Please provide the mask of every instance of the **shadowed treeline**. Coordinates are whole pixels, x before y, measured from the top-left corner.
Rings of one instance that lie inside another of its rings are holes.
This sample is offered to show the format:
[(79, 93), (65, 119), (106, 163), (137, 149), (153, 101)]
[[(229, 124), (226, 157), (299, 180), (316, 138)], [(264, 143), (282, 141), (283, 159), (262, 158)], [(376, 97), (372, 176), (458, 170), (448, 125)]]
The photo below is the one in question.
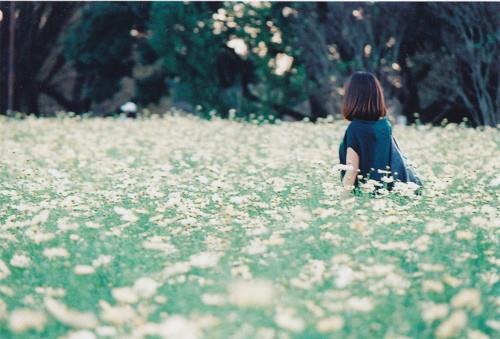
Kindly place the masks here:
[(381, 79), (392, 114), (405, 116), (411, 124), (417, 115), (424, 122), (440, 123), (444, 119), (457, 122), (467, 117), (471, 124), (496, 126), (499, 122), (500, 91), (499, 52), (499, 21), (500, 5), (496, 3), (433, 3), (231, 2), (177, 2), (173, 3), (107, 2), (91, 3), (1, 2), (0, 31), (0, 112), (14, 111), (50, 115), (59, 110), (105, 115), (115, 112), (125, 101), (134, 101), (141, 108), (160, 110), (173, 106), (204, 116), (210, 115), (272, 118), (315, 119), (338, 114), (345, 80), (353, 71), (362, 69), (372, 71)]

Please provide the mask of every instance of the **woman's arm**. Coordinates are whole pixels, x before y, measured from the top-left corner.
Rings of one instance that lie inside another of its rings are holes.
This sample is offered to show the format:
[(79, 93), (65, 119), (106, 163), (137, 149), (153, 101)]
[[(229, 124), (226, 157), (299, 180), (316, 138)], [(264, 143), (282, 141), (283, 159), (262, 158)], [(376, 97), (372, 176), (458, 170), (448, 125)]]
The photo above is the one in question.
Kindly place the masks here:
[(359, 168), (359, 157), (357, 153), (349, 146), (346, 153), (346, 164), (348, 167), (345, 173), (343, 180), (344, 191), (350, 191), (353, 189), (356, 178), (358, 174)]

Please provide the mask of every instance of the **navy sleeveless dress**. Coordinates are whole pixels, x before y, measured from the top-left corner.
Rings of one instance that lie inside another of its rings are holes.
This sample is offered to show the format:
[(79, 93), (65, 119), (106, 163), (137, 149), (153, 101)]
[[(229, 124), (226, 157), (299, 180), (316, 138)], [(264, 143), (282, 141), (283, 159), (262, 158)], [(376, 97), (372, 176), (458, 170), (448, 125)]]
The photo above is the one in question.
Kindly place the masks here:
[[(350, 147), (358, 154), (360, 160), (359, 167), (362, 180), (356, 178), (355, 187), (359, 186), (360, 181), (364, 181), (371, 179), (380, 181), (382, 177), (386, 176), (390, 174), (394, 180), (406, 183), (411, 181), (421, 187), (424, 185), (413, 168), (408, 164), (407, 160), (400, 149), (392, 134), (392, 127), (388, 119), (384, 117), (374, 121), (369, 120), (353, 119), (346, 130), (342, 141), (339, 147), (339, 159), (341, 164), (346, 164), (346, 158), (347, 148)], [(387, 187), (390, 191), (393, 187), (393, 183), (388, 183)], [(341, 171), (341, 181), (343, 178), (346, 171)]]
[[(342, 141), (339, 147), (339, 159), (341, 164), (346, 164), (346, 158), (347, 148), (350, 147), (358, 154), (360, 161), (359, 165), (360, 173), (363, 177), (362, 181), (369, 179), (379, 180), (387, 174), (376, 171), (381, 170), (386, 171), (390, 170), (391, 160), (392, 128), (388, 119), (384, 117), (374, 121), (369, 120), (353, 119), (347, 128)], [(344, 176), (346, 171), (341, 171), (341, 180)], [(355, 186), (359, 186), (359, 180), (356, 178)]]

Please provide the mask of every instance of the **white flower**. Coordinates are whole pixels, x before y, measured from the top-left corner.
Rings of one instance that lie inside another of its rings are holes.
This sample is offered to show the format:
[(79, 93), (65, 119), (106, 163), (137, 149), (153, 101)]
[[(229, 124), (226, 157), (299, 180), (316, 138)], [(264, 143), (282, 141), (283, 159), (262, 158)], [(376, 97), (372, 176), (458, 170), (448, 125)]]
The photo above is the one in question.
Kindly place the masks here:
[(478, 330), (468, 329), (467, 332), (468, 339), (489, 339), (490, 337), (482, 332)]
[(336, 171), (346, 171), (352, 168), (352, 166), (344, 164), (336, 164), (333, 166), (333, 170)]
[(348, 309), (355, 311), (364, 312), (369, 312), (374, 308), (374, 304), (371, 298), (367, 297), (352, 297), (347, 300), (347, 301), (346, 305)]
[(496, 178), (492, 179), (488, 185), (493, 188), (495, 188), (499, 186), (500, 186), (500, 176), (499, 174)]
[(10, 275), (10, 271), (7, 265), (1, 259), (0, 261), (0, 280), (5, 278), (9, 276)]
[(35, 231), (32, 229), (28, 229), (26, 232), (26, 236), (35, 243), (37, 244), (51, 240), (56, 236), (52, 233), (47, 233), (39, 231)]
[(10, 265), (14, 267), (22, 268), (26, 268), (30, 266), (31, 262), (30, 258), (28, 256), (21, 254), (13, 254), (15, 255), (11, 258)]
[(381, 178), (381, 181), (385, 183), (390, 183), (394, 181), (394, 178), (389, 176), (385, 176)]
[(471, 240), (475, 238), (475, 234), (467, 230), (459, 231), (458, 229), (456, 232), (456, 236), (457, 240)]
[(196, 323), (187, 319), (182, 316), (178, 315), (174, 315), (169, 317), (161, 324), (159, 334), (162, 338), (167, 339), (194, 339), (201, 338), (201, 331)]
[[(283, 74), (291, 69), (294, 59), (293, 57), (288, 55), (285, 53), (277, 53), (276, 56), (274, 63), (275, 69), (275, 74), (278, 75), (283, 75)], [(272, 38), (272, 39), (277, 41), (281, 41), (280, 35), (276, 34), (274, 34)]]
[(49, 297), (45, 297), (44, 302), (45, 306), (50, 314), (60, 322), (68, 326), (79, 328), (94, 328), (98, 323), (97, 319), (92, 312), (82, 312), (68, 308), (66, 305)]
[(425, 229), (426, 233), (443, 233), (443, 229), (445, 228), (445, 224), (443, 220), (439, 219), (434, 219), (436, 220), (432, 220), (427, 223)]
[(422, 287), (424, 292), (429, 292), (429, 291), (433, 292), (440, 293), (444, 292), (444, 285), (440, 281), (430, 280), (424, 280), (422, 283)]
[(232, 283), (228, 286), (229, 294), (229, 300), (231, 303), (241, 307), (261, 307), (271, 305), (274, 301), (275, 295), (276, 293), (271, 282), (264, 280), (251, 280), (249, 281), (239, 281)]
[(9, 321), (9, 327), (12, 331), (20, 333), (31, 329), (35, 329), (38, 331), (42, 331), (45, 326), (47, 319), (45, 313), (37, 310), (25, 309), (16, 309), (10, 314)]
[(79, 226), (77, 223), (73, 223), (69, 222), (67, 218), (62, 218), (57, 221), (58, 228), (62, 231), (78, 230)]
[(79, 330), (77, 331), (71, 332), (69, 333), (67, 338), (70, 339), (96, 339), (96, 335), (92, 332), (88, 330)]
[(133, 289), (129, 287), (118, 287), (120, 288), (116, 288), (112, 289), (112, 294), (115, 300), (117, 300), (119, 303), (130, 304), (136, 303), (138, 301), (138, 297), (134, 290), (135, 289)]
[(337, 273), (337, 277), (335, 280), (335, 286), (338, 288), (344, 288), (346, 287), (352, 282), (353, 278), (353, 270), (348, 266), (341, 266), (336, 273)]
[(449, 318), (439, 325), (434, 334), (439, 338), (448, 338), (457, 336), (460, 332), (467, 324), (468, 318), (467, 320), (467, 315), (464, 310), (460, 310), (452, 313)]
[(491, 319), (486, 321), (486, 325), (491, 328), (497, 331), (500, 331), (500, 321), (495, 320)]
[(115, 327), (111, 326), (100, 326), (95, 329), (95, 330), (97, 334), (101, 337), (116, 337), (117, 333), (117, 331)]
[(92, 229), (97, 229), (102, 227), (103, 226), (98, 223), (91, 221), (87, 221), (86, 223), (85, 221), (85, 226)]
[(304, 330), (305, 328), (305, 321), (301, 318), (287, 312), (279, 312), (281, 313), (276, 314), (274, 318), (275, 321), (277, 325), (287, 330), (294, 332), (300, 332)]
[(144, 299), (148, 299), (154, 296), (159, 285), (156, 281), (150, 278), (146, 277), (141, 277), (135, 281), (133, 288), (134, 292), (139, 296), (137, 297)]
[(111, 306), (106, 302), (101, 300), (99, 303), (102, 309), (100, 316), (105, 322), (115, 325), (119, 326), (131, 321), (136, 315), (135, 310), (131, 306), (127, 304), (116, 306)]
[(227, 46), (235, 51), (235, 53), (242, 56), (246, 56), (248, 53), (248, 47), (244, 40), (240, 38), (233, 38), (226, 43)]
[(413, 182), (408, 182), (407, 185), (410, 190), (414, 191), (420, 188), (421, 186)]
[(342, 329), (344, 325), (344, 321), (342, 317), (338, 316), (331, 316), (321, 320), (317, 323), (316, 327), (318, 331), (323, 333), (328, 332), (332, 332), (337, 331)]
[(124, 207), (115, 206), (114, 209), (115, 212), (120, 215), (122, 220), (128, 222), (135, 222), (139, 219), (138, 218), (133, 212), (133, 211), (123, 208)]
[(482, 310), (482, 307), (479, 290), (471, 288), (466, 288), (468, 289), (463, 289), (457, 294), (453, 297), (451, 301), (451, 305), (455, 308), (466, 308), (471, 309), (478, 313)]
[(449, 308), (447, 304), (436, 304), (432, 302), (424, 302), (421, 307), (422, 311), (422, 316), (423, 320), (427, 323), (431, 323), (435, 321), (435, 320), (442, 319), (447, 316), (448, 312), (449, 312)]
[(38, 214), (31, 220), (31, 224), (34, 225), (42, 224), (46, 222), (48, 220), (50, 213), (50, 211), (48, 210), (43, 210)]
[(43, 252), (44, 255), (50, 259), (58, 257), (68, 257), (69, 255), (68, 251), (64, 248), (56, 247), (52, 248), (45, 248)]
[(207, 268), (216, 266), (218, 262), (221, 255), (219, 253), (211, 252), (202, 252), (197, 254), (190, 257), (190, 265), (194, 267), (201, 268)]
[(113, 257), (109, 255), (100, 255), (100, 256), (92, 261), (92, 266), (97, 268), (98, 267), (104, 266), (109, 264), (112, 261)]
[(390, 241), (387, 243), (380, 243), (377, 241), (373, 241), (372, 244), (375, 248), (385, 251), (391, 251), (402, 250), (404, 251), (409, 249), (409, 244), (403, 241)]
[(416, 250), (420, 252), (424, 252), (427, 251), (428, 248), (432, 241), (431, 237), (429, 235), (425, 234), (419, 237), (413, 242), (412, 247), (416, 249)]
[(152, 236), (143, 241), (142, 245), (145, 249), (158, 250), (163, 252), (166, 254), (171, 254), (175, 252), (177, 252), (177, 249), (174, 245), (169, 242), (169, 238), (168, 237), (160, 236)]
[(204, 293), (201, 298), (203, 303), (207, 305), (220, 306), (225, 304), (226, 303), (226, 299), (223, 295), (219, 294), (210, 294)]
[(78, 275), (87, 275), (95, 273), (95, 270), (93, 266), (85, 265), (76, 265), (74, 268), (74, 273)]
[(57, 179), (61, 179), (65, 177), (66, 177), (66, 175), (58, 170), (56, 169), (49, 169), (48, 171), (53, 177)]

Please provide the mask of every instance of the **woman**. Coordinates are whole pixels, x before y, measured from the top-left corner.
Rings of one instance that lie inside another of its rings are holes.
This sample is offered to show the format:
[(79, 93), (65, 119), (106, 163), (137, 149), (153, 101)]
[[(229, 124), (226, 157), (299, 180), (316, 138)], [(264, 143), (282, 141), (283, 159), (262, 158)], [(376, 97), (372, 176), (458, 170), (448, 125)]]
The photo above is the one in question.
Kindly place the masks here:
[[(344, 189), (350, 191), (369, 179), (377, 180), (378, 187), (384, 187), (383, 181), (388, 183), (393, 179), (389, 178), (391, 165), (404, 164), (403, 171), (406, 165), (397, 147), (393, 142), (391, 125), (386, 116), (387, 112), (384, 99), (383, 90), (378, 80), (373, 74), (366, 72), (355, 72), (346, 87), (342, 111), (345, 118), (351, 122), (348, 127), (339, 148), (340, 163), (346, 165), (345, 170), (341, 171)], [(395, 156), (400, 158), (395, 160)], [(391, 189), (390, 184), (387, 188)]]

